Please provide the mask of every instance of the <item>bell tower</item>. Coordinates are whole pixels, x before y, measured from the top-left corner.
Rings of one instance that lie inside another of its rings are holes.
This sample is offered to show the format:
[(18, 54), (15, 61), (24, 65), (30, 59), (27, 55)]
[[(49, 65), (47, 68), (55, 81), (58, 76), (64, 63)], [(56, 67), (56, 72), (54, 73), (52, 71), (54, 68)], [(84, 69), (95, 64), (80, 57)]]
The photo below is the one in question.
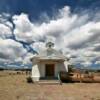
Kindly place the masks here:
[(46, 45), (47, 48), (53, 48), (54, 47), (54, 43), (52, 42), (47, 42)]

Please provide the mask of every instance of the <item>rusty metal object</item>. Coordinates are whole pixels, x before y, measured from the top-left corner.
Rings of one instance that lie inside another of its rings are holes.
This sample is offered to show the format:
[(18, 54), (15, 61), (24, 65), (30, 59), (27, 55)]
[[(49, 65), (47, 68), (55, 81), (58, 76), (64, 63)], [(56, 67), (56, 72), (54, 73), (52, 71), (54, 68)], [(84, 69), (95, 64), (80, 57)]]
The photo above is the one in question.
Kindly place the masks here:
[(93, 83), (98, 82), (99, 84), (100, 80), (100, 75), (97, 76), (97, 75), (89, 72), (89, 73), (73, 72), (68, 73), (66, 72), (60, 72), (60, 76), (62, 81), (75, 82), (88, 82)]

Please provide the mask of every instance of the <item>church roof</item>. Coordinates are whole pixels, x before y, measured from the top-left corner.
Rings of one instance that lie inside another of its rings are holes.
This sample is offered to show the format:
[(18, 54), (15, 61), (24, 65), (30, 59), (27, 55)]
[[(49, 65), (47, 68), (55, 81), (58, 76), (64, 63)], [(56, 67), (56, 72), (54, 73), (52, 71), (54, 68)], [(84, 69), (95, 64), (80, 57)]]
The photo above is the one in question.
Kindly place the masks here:
[(42, 60), (66, 60), (66, 57), (62, 54), (63, 53), (57, 50), (52, 47), (54, 45), (51, 43), (52, 42), (46, 44), (46, 46), (47, 48), (44, 50), (39, 52), (39, 54), (34, 57), (34, 58)]
[(65, 59), (65, 57), (61, 52), (56, 50), (52, 48), (49, 48), (45, 50), (40, 52), (39, 55), (36, 56), (42, 59), (44, 58), (47, 59), (51, 59), (49, 58), (54, 59)]

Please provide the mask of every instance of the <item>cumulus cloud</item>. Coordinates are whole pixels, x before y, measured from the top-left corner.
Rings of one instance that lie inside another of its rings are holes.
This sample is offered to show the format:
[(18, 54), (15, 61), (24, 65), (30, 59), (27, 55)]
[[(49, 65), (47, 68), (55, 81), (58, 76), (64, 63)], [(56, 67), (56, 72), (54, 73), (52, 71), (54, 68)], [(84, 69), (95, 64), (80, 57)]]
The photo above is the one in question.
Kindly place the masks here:
[(100, 64), (100, 61), (96, 61), (95, 64)]
[(20, 60), (21, 61), (22, 61), (22, 57), (27, 53), (25, 49), (23, 48), (21, 44), (14, 41), (15, 40), (8, 39), (2, 40), (4, 39), (0, 39), (0, 61), (3, 62), (1, 61), (5, 62), (3, 61), (7, 62), (5, 61), (15, 62)]
[[(39, 23), (39, 21), (35, 22), (31, 22), (29, 19), (28, 15), (23, 13), (19, 15), (15, 15), (12, 17), (14, 25), (15, 25), (14, 34), (17, 40), (18, 40), (17, 43), (20, 40), (26, 42), (26, 43), (30, 43), (33, 41), (35, 42), (32, 44), (31, 45), (35, 50), (39, 52), (41, 50), (45, 48), (45, 43), (48, 39), (48, 37), (54, 38), (53, 39), (56, 45), (56, 48), (63, 51), (63, 52), (66, 56), (70, 55), (71, 59), (74, 64), (80, 63), (85, 66), (89, 66), (93, 64), (91, 63), (98, 61), (100, 56), (100, 21), (98, 20), (99, 12), (93, 16), (93, 19), (90, 19), (89, 12), (87, 12), (83, 14), (78, 13), (76, 14), (71, 12), (70, 7), (68, 6), (66, 6), (61, 9), (59, 9), (57, 14), (52, 18), (50, 20), (49, 16), (46, 15), (46, 17), (49, 17), (45, 20), (41, 22), (43, 23)], [(10, 27), (12, 27), (11, 23), (9, 21), (5, 21), (9, 24), (8, 25), (2, 24), (0, 24), (0, 28), (4, 30), (0, 32), (0, 37), (3, 38), (8, 36), (11, 35), (12, 31), (11, 33)], [(25, 59), (26, 59), (25, 61), (34, 54), (28, 53)], [(16, 53), (17, 48), (13, 48), (13, 52), (16, 54), (15, 51)], [(5, 54), (1, 52), (1, 56), (6, 57), (6, 55), (3, 55)], [(20, 50), (22, 51), (19, 55), (24, 54), (22, 53), (24, 49)], [(8, 48), (9, 53), (10, 52), (10, 48)], [(19, 44), (21, 45), (20, 42)], [(10, 44), (6, 44), (8, 45)], [(7, 47), (9, 46), (5, 46)], [(14, 55), (16, 56), (18, 55)], [(95, 64), (97, 64), (96, 62)]]
[(12, 34), (12, 33), (9, 27), (3, 24), (0, 24), (0, 37), (4, 39), (11, 36)]

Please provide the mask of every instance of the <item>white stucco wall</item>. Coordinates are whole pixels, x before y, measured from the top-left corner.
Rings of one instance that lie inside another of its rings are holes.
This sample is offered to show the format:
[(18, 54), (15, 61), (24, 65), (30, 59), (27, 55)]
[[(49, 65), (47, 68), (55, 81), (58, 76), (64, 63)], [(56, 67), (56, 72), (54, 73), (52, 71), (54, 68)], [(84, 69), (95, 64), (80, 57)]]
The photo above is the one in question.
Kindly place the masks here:
[(38, 62), (34, 64), (33, 62), (32, 73), (32, 77), (34, 81), (39, 81), (40, 77), (45, 77), (45, 64), (55, 64), (55, 77), (57, 77), (59, 72), (61, 71), (65, 71), (68, 72), (68, 66), (67, 68), (68, 63), (66, 62), (56, 62), (52, 61), (54, 62), (50, 61), (45, 61), (41, 62)]
[(55, 76), (57, 77), (59, 72), (62, 71), (68, 72), (68, 65), (67, 61), (65, 62), (60, 62), (56, 63), (55, 70)]
[(33, 81), (39, 81), (39, 77), (41, 76), (39, 71), (39, 67), (38, 64), (34, 64), (32, 68), (32, 77)]

